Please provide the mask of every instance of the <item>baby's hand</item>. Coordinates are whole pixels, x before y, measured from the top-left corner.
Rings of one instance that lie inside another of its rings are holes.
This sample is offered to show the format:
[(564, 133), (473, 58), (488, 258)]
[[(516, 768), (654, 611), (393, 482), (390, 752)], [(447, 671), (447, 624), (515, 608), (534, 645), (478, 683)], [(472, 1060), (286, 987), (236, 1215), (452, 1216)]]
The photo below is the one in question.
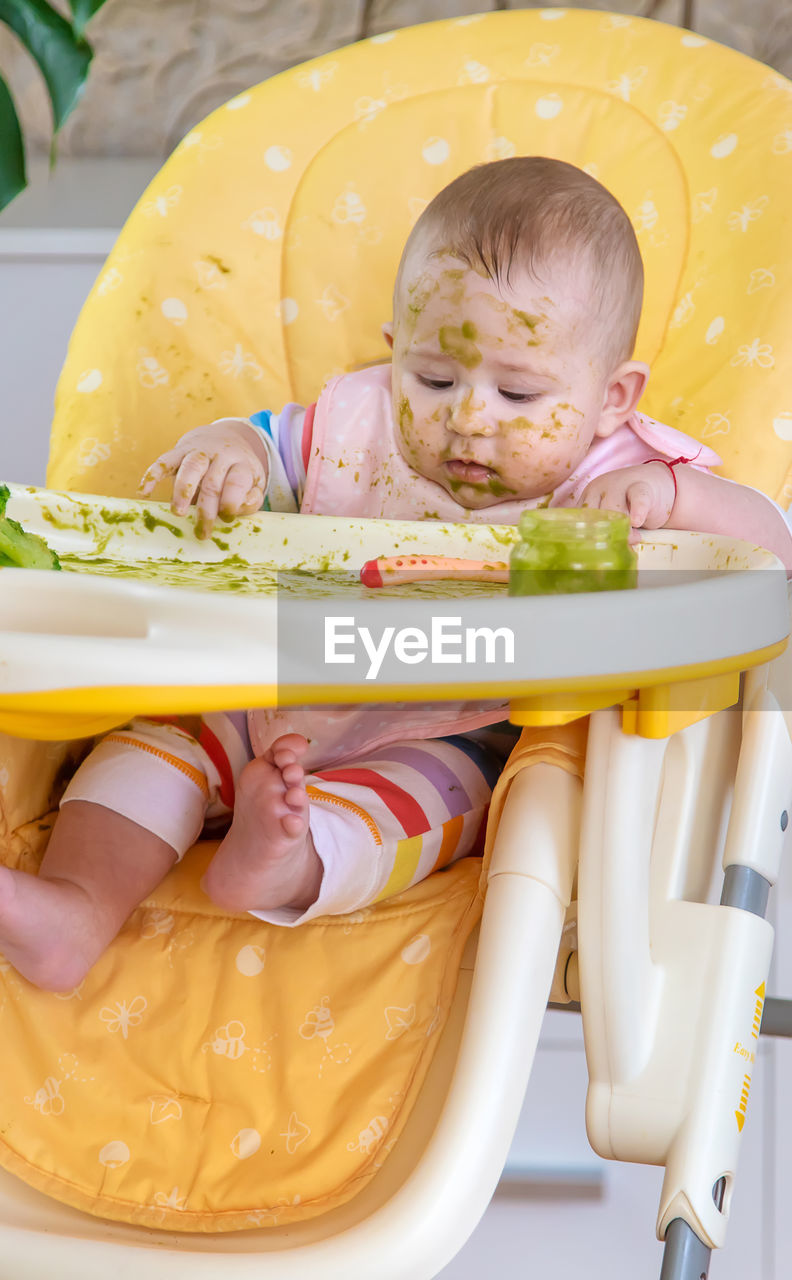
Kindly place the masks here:
[(676, 494), (673, 475), (664, 463), (655, 462), (646, 464), (623, 468), (601, 475), (592, 480), (583, 492), (581, 505), (627, 513), (633, 528), (661, 528), (667, 523), (674, 505)]
[(172, 510), (183, 516), (193, 502), (197, 508), (197, 533), (200, 538), (208, 538), (218, 514), (225, 520), (257, 511), (262, 505), (268, 477), (268, 462), (263, 448), (258, 449), (253, 428), (243, 419), (222, 419), (217, 422), (188, 431), (173, 448), (160, 456), (146, 471), (140, 483), (139, 492), (144, 496), (149, 496), (157, 484), (167, 476), (174, 476)]

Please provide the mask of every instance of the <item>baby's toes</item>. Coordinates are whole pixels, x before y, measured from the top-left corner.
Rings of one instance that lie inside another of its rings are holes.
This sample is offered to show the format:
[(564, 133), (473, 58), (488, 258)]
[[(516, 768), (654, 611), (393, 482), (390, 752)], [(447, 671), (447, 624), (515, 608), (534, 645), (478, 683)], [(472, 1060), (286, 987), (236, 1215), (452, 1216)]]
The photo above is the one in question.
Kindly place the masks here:
[(280, 771), (284, 784), (288, 787), (299, 786), (304, 783), (305, 775), (304, 771), (299, 763), (294, 762), (285, 765)]
[(267, 803), (270, 795), (279, 791), (283, 785), (281, 775), (270, 763), (261, 758), (254, 758), (243, 767), (236, 786), (236, 795), (237, 803), (250, 804)]
[(288, 814), (281, 818), (281, 826), (286, 836), (293, 838), (300, 836), (306, 828), (305, 818), (299, 814)]
[(283, 735), (275, 740), (270, 748), (274, 754), (281, 751), (289, 751), (293, 753), (295, 758), (304, 753), (308, 746), (307, 739), (302, 735), (294, 732)]

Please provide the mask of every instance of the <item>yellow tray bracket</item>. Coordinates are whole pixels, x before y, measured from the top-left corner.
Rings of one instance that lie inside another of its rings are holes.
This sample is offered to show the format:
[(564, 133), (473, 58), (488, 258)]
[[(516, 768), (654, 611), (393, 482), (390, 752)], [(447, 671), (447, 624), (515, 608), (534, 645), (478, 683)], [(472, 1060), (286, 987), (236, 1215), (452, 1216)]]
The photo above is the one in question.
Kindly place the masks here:
[(738, 701), (740, 690), (740, 671), (731, 671), (688, 681), (679, 681), (640, 688), (622, 707), (622, 729), (624, 733), (652, 739), (665, 738), (717, 712), (733, 705)]

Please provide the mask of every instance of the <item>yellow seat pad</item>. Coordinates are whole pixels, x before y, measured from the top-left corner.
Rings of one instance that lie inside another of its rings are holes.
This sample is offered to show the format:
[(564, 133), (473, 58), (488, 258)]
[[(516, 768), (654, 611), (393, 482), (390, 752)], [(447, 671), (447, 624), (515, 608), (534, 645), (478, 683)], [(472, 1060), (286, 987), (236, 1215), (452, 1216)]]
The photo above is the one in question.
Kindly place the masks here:
[[(193, 850), (151, 898), (134, 913), (116, 941), (79, 988), (63, 996), (40, 992), (0, 959), (0, 1033), (5, 1050), (0, 1107), (0, 1164), (51, 1196), (100, 1216), (174, 1230), (215, 1232), (278, 1224), (324, 1212), (349, 1198), (373, 1175), (397, 1137), (426, 1073), (454, 991), (462, 948), (479, 914), (479, 859), (467, 860), (377, 907), (374, 928), (370, 912), (316, 921), (298, 930), (278, 929), (249, 916), (229, 917), (214, 909), (197, 884), (214, 845), (206, 843)], [(46, 819), (20, 829), (6, 845), (3, 861), (33, 870), (50, 824)]]
[[(206, 841), (195, 847), (130, 919), (108, 951), (77, 990), (61, 995), (38, 991), (0, 958), (0, 1031), (4, 1048), (4, 1079), (0, 1105), (0, 1165), (59, 1200), (100, 1216), (170, 1230), (218, 1232), (286, 1223), (330, 1210), (353, 1195), (374, 1175), (397, 1139), (428, 1069), (454, 993), (462, 950), (480, 914), (486, 870), (502, 805), (517, 770), (542, 761), (582, 775), (587, 723), (524, 732), (494, 793), (484, 861), (468, 858), (387, 901), (353, 915), (320, 919), (294, 930), (272, 927), (250, 916), (228, 916), (211, 905), (198, 883), (216, 844)], [(10, 777), (0, 811), (0, 862), (35, 872), (55, 815), (29, 818), (24, 806), (24, 773), (31, 768), (47, 788), (58, 787), (79, 750), (66, 745), (23, 742), (0, 736), (0, 762)]]

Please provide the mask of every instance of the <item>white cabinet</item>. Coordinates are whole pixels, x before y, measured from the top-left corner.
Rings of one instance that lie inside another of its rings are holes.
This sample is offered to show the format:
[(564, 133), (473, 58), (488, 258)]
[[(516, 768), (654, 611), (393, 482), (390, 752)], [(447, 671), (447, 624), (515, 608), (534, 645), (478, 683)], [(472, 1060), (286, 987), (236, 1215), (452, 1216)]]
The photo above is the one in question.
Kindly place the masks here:
[(32, 186), (0, 215), (0, 373), (3, 396), (3, 425), (0, 437), (0, 479), (43, 485), (55, 388), (71, 332), (82, 305), (125, 218), (158, 165), (154, 160), (123, 161), (61, 161), (51, 178), (34, 164)]
[(100, 269), (105, 255), (103, 242), (96, 235), (86, 234), (85, 244), (94, 246), (75, 249), (62, 233), (41, 230), (24, 234), (0, 233), (0, 371), (3, 393), (3, 421), (0, 472), (1, 479), (40, 485), (44, 483), (55, 384), (66, 353), (69, 336), (83, 302)]

